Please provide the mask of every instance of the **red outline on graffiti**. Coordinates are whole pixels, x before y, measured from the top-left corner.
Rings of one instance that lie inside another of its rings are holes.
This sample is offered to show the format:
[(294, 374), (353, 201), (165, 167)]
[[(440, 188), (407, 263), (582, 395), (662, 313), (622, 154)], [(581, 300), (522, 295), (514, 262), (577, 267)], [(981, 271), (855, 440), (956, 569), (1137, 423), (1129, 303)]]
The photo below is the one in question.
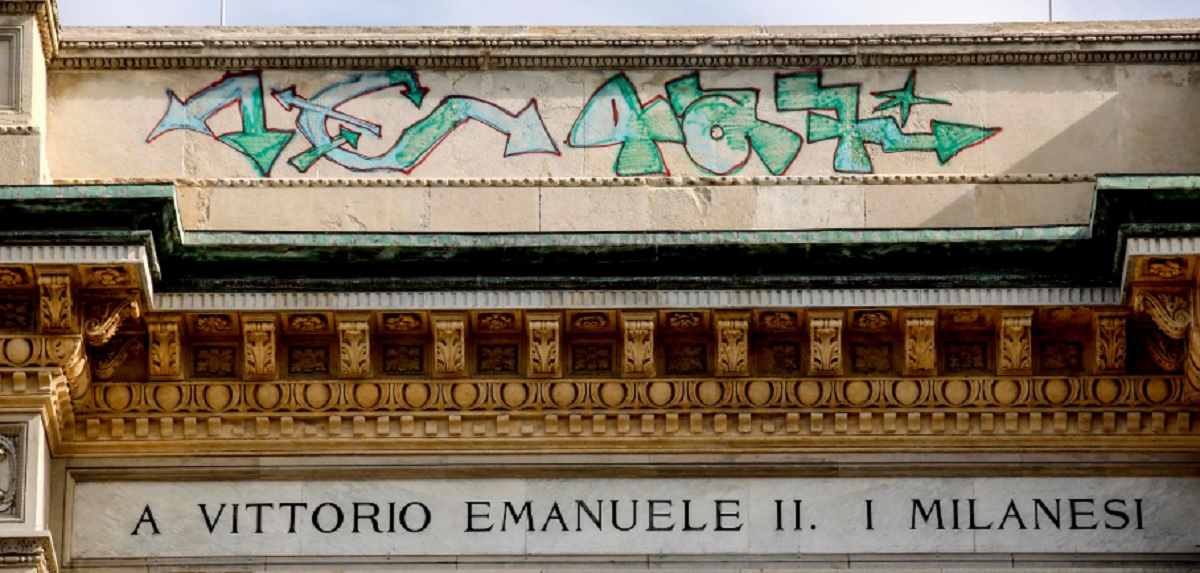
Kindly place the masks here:
[[(181, 99), (175, 91), (169, 88), (165, 91), (169, 99), (173, 97), (185, 105), (200, 93), (223, 83), (231, 77), (248, 76), (252, 75), (257, 76), (261, 89), (262, 85), (262, 70), (251, 70), (247, 71), (226, 71), (221, 78), (194, 92), (186, 99)], [(239, 113), (239, 119), (243, 125), (241, 131), (231, 131), (218, 134), (212, 131), (207, 119), (203, 120), (204, 126), (209, 127), (210, 135), (215, 141), (226, 135), (245, 132), (244, 118)], [(209, 115), (209, 119), (235, 103), (241, 104), (241, 98), (236, 98), (225, 104), (214, 109)], [(146, 138), (145, 143), (151, 143), (167, 133), (183, 128), (173, 128), (161, 132), (151, 137)], [(264, 131), (286, 133), (290, 130), (269, 129), (266, 125), (266, 112), (264, 104), (263, 114), (264, 118)], [(166, 116), (170, 108), (170, 99), (168, 105), (154, 126), (157, 127)]]
[[(862, 83), (851, 82), (836, 84), (823, 84), (823, 69), (812, 69), (786, 73), (775, 73), (775, 97), (776, 111), (782, 113), (797, 113), (802, 111), (811, 114), (816, 110), (828, 111), (834, 110), (836, 120), (842, 120), (834, 108), (781, 109), (778, 105), (778, 82), (780, 78), (790, 77), (807, 74), (816, 74), (818, 78), (818, 88), (831, 88), (857, 86), (862, 92)], [(938, 160), (939, 165), (944, 165), (963, 151), (984, 143), (1003, 131), (1003, 127), (985, 127), (993, 132), (976, 142), (963, 147), (952, 154), (944, 161)], [(864, 148), (869, 145), (879, 148), (879, 152), (886, 153), (936, 153), (936, 149), (914, 149), (899, 151), (885, 151), (880, 142), (862, 141)], [(933, 135), (932, 122), (978, 128), (978, 126), (972, 126), (958, 122), (936, 120), (930, 119), (930, 130), (926, 132), (907, 132), (900, 128), (905, 135)], [(840, 173), (875, 174), (875, 167), (872, 159), (870, 171), (864, 172), (837, 169), (835, 161), (834, 171)], [(899, 128), (899, 121), (890, 116), (884, 116), (895, 121)], [(868, 119), (872, 118), (863, 118), (860, 111), (859, 116), (854, 120)], [(879, 92), (870, 92), (872, 96)], [(873, 159), (868, 151), (868, 158)], [(862, 104), (860, 96), (859, 107)], [(948, 101), (947, 105), (954, 105)], [(806, 133), (807, 131), (807, 118), (806, 120)], [(826, 114), (818, 114), (828, 117)], [(838, 139), (840, 145), (840, 138), (830, 138)]]
[[(601, 89), (610, 83), (614, 78), (623, 77), (633, 88), (635, 97), (643, 110), (650, 105), (657, 101), (665, 101), (673, 116), (674, 112), (664, 94), (658, 94), (643, 103), (635, 84), (630, 80), (625, 72), (619, 72), (606, 80), (598, 86), (586, 100), (579, 114), (568, 132), (568, 137), (563, 141), (564, 145), (574, 149), (603, 148), (626, 145), (625, 141), (585, 146), (578, 146), (570, 144), (570, 134), (582, 118), (583, 113), (588, 109), (587, 103), (592, 101)], [(685, 142), (676, 142), (664, 140), (652, 140), (651, 141), (658, 151), (664, 167), (662, 171), (620, 177), (670, 176), (671, 172), (660, 147), (660, 142), (683, 145)], [(616, 175), (616, 167), (618, 159), (614, 158), (613, 171)]]
[[(758, 106), (762, 100), (762, 89), (753, 87), (735, 88), (719, 88), (707, 89), (701, 86), (699, 91), (755, 91), (755, 99), (754, 116), (755, 120), (761, 123), (775, 126), (793, 133), (799, 137), (801, 142), (792, 158), (777, 175), (773, 173), (767, 168), (767, 172), (773, 176), (782, 176), (787, 173), (798, 158), (806, 142), (806, 134), (798, 133), (786, 126), (761, 119), (758, 114)], [(745, 167), (752, 156), (758, 156), (758, 152), (750, 142), (749, 136), (745, 137), (748, 143), (748, 150), (747, 157), (738, 165), (728, 171), (720, 172), (709, 170), (696, 161), (687, 148), (685, 135), (684, 142), (684, 149), (690, 159), (701, 171), (718, 176), (726, 176)], [(700, 79), (699, 70), (668, 80), (664, 85), (686, 78), (694, 76)], [(677, 115), (681, 122), (683, 117), (695, 102), (693, 102), (681, 115)], [(765, 161), (762, 165), (766, 168)], [(761, 163), (763, 158), (759, 157)]]

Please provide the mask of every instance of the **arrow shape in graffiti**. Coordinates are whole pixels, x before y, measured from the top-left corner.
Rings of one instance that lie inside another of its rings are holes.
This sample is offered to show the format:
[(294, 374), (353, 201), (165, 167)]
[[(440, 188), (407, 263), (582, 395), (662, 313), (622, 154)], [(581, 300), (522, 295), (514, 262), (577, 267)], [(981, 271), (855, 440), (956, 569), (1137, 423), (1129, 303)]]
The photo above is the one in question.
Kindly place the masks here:
[(295, 90), (295, 85), (285, 89), (271, 92), (272, 94), (286, 110), (290, 111), (295, 108), (318, 112), (330, 118), (359, 128), (377, 137), (382, 136), (382, 129), (379, 125), (327, 107), (314, 104), (299, 96)]
[[(998, 133), (1001, 128), (990, 128), (935, 120), (931, 120), (931, 133), (903, 133), (895, 117), (882, 117), (862, 120), (857, 123), (857, 137), (861, 143), (879, 144), (884, 152), (923, 151), (935, 151), (940, 164), (944, 164), (964, 149), (980, 143)], [(808, 135), (810, 143), (843, 137), (842, 125), (838, 120), (821, 114), (809, 114), (808, 119)], [(839, 160), (852, 163), (860, 160), (835, 156), (835, 162)], [(839, 145), (837, 155), (842, 156), (844, 146)]]
[[(879, 144), (885, 152), (916, 151), (935, 151), (940, 163), (944, 164), (964, 149), (980, 143), (998, 133), (1002, 129), (933, 120), (929, 133), (904, 133), (895, 117), (859, 118), (860, 85), (856, 84), (823, 85), (820, 71), (776, 76), (776, 104), (780, 111), (809, 111), (807, 118), (807, 133), (810, 143), (837, 138), (838, 142), (834, 157), (834, 169), (843, 172), (869, 173), (873, 171), (871, 159), (865, 147), (866, 143)], [(814, 113), (813, 110), (829, 110), (835, 112), (833, 116)]]
[(369, 157), (331, 143), (337, 140), (326, 132), (325, 123), (331, 116), (328, 112), (353, 99), (391, 87), (400, 87), (403, 95), (419, 108), (428, 90), (419, 83), (416, 73), (406, 69), (361, 74), (325, 88), (308, 98), (297, 119), (298, 130), (313, 144), (313, 150), (324, 150), (326, 159), (353, 171), (399, 171), (408, 173), (427, 157), (429, 153), (460, 125), (471, 120), (479, 121), (507, 136), (505, 157), (527, 153), (560, 153), (543, 124), (535, 99), (515, 115), (489, 102), (465, 96), (450, 96), (443, 99), (429, 115), (405, 129), (395, 144), (380, 156)]
[[(178, 129), (192, 131), (213, 137), (248, 157), (260, 176), (267, 175), (283, 149), (294, 135), (293, 131), (267, 129), (261, 77), (258, 72), (248, 73), (228, 73), (219, 81), (183, 100), (172, 90), (167, 90), (168, 107), (163, 117), (147, 137), (146, 142), (151, 142), (164, 133)], [(238, 103), (243, 130), (216, 136), (206, 123), (211, 117), (234, 102)]]
[(318, 160), (332, 150), (344, 144), (348, 144), (352, 148), (357, 148), (361, 134), (341, 126), (339, 136), (320, 146), (316, 146), (289, 159), (288, 163), (301, 172), (305, 172)]

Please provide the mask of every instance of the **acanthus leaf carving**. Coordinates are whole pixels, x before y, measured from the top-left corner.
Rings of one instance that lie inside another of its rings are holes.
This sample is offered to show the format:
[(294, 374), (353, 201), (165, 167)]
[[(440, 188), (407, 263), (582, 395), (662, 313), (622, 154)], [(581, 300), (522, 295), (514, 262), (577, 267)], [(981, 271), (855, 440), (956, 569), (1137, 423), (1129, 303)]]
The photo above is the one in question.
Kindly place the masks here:
[(646, 377), (653, 376), (656, 371), (654, 356), (654, 340), (655, 322), (653, 314), (633, 313), (622, 314), (623, 338), (624, 342), (623, 347), (622, 374), (628, 377)]
[(718, 344), (716, 370), (717, 376), (744, 376), (749, 375), (749, 345), (748, 341), (749, 317), (717, 317), (717, 338)]
[(434, 332), (434, 374), (441, 376), (462, 376), (466, 375), (465, 351), (466, 321), (464, 317), (458, 316), (435, 316), (433, 320)]
[(246, 379), (264, 380), (275, 379), (278, 375), (276, 352), (276, 326), (274, 316), (269, 315), (261, 316), (248, 315), (243, 317), (243, 374)]
[(1103, 373), (1115, 373), (1124, 372), (1126, 367), (1127, 335), (1126, 331), (1127, 319), (1124, 315), (1106, 314), (1097, 314), (1095, 322), (1096, 326), (1095, 337), (1095, 349), (1096, 371)]
[(904, 369), (906, 374), (930, 374), (936, 371), (936, 311), (930, 312), (909, 312), (905, 318), (905, 364)]
[(842, 357), (842, 341), (843, 319), (840, 315), (836, 316), (822, 315), (813, 313), (810, 323), (811, 356), (810, 369), (814, 375), (839, 375), (843, 372)]
[(529, 367), (528, 374), (533, 377), (556, 377), (561, 375), (562, 369), (560, 359), (560, 346), (561, 318), (557, 315), (551, 315), (529, 314), (528, 319)]
[(39, 324), (44, 332), (65, 332), (73, 330), (74, 324), (74, 307), (70, 276), (66, 274), (45, 274), (38, 277), (39, 293)]
[(1003, 312), (999, 325), (999, 346), (998, 373), (1004, 375), (1019, 375), (1032, 373), (1032, 311), (1017, 310)]
[(89, 346), (102, 346), (109, 342), (116, 333), (123, 320), (127, 318), (137, 318), (140, 314), (140, 307), (136, 298), (131, 297), (122, 299), (114, 299), (92, 302), (84, 324), (84, 338)]
[(1138, 300), (1142, 310), (1147, 312), (1161, 331), (1172, 339), (1181, 340), (1186, 336), (1187, 329), (1190, 324), (1189, 306), (1188, 299), (1184, 296), (1176, 292), (1143, 290), (1139, 293)]
[(171, 380), (182, 379), (182, 347), (180, 337), (180, 324), (181, 320), (177, 317), (155, 317), (147, 320), (147, 327), (149, 340), (148, 349), (148, 377), (152, 380)]
[(365, 378), (371, 376), (369, 322), (365, 319), (360, 320), (338, 320), (339, 348), (339, 372), (342, 377), (349, 378)]

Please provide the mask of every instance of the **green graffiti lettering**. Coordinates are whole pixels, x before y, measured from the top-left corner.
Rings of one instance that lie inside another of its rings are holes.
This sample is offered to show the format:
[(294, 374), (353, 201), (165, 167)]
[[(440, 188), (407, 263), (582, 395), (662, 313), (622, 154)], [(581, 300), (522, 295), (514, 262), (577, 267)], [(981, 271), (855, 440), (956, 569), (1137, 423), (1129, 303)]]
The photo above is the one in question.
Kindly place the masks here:
[[(932, 120), (930, 133), (904, 133), (894, 117), (859, 118), (860, 85), (856, 84), (823, 85), (819, 71), (776, 76), (776, 104), (780, 111), (809, 111), (807, 118), (807, 135), (810, 143), (838, 139), (834, 160), (834, 169), (841, 172), (868, 173), (873, 172), (873, 166), (865, 145), (869, 143), (880, 145), (884, 152), (917, 151), (935, 151), (940, 164), (944, 164), (958, 153), (995, 135), (1001, 129)], [(909, 107), (916, 104), (942, 102), (912, 95), (913, 79), (912, 75), (905, 88), (874, 94), (891, 99), (878, 109), (900, 106), (906, 122)], [(812, 110), (831, 110), (835, 116), (819, 114)]]
[(595, 147), (616, 145), (620, 147), (614, 166), (615, 173), (622, 176), (664, 174), (668, 173), (657, 142), (683, 143), (683, 136), (676, 118), (665, 101), (659, 96), (642, 105), (633, 85), (623, 73), (610, 79), (597, 90), (587, 102), (571, 129), (567, 143), (573, 147)]
[(700, 88), (699, 74), (692, 74), (669, 82), (666, 87), (671, 106), (682, 121), (685, 146), (689, 156), (696, 165), (713, 174), (726, 175), (740, 171), (748, 161), (753, 150), (772, 174), (777, 175), (784, 173), (799, 153), (803, 141), (800, 135), (784, 127), (761, 120), (757, 113), (759, 90), (751, 89), (725, 90), (707, 90)]

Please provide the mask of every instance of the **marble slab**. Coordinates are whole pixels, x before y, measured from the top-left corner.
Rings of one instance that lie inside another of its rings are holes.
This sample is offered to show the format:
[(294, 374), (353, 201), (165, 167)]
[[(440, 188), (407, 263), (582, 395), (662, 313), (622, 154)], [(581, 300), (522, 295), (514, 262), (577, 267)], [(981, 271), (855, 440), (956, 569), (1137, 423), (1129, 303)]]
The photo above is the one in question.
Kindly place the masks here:
[(85, 481), (76, 484), (70, 510), (70, 556), (74, 559), (310, 556), (314, 557), (413, 556), (721, 555), (889, 554), (1194, 553), (1200, 545), (1200, 530), (1194, 526), (1200, 511), (1200, 478), (828, 478), (764, 479), (463, 479), (327, 481)]

